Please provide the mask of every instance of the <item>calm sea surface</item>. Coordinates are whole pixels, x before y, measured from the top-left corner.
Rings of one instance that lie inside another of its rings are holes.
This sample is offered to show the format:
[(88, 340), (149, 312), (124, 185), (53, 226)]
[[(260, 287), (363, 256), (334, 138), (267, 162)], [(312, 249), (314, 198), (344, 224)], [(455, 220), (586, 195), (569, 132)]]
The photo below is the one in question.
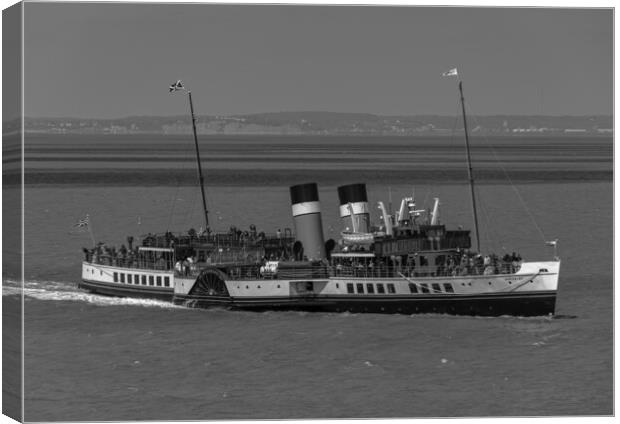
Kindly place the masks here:
[[(89, 233), (73, 234), (72, 225), (89, 213), (95, 239), (119, 246), (128, 236), (168, 230), (184, 232), (201, 226), (199, 190), (190, 185), (195, 175), (190, 138), (172, 148), (159, 139), (151, 150), (142, 136), (109, 139), (84, 137), (26, 139), (27, 184), (25, 196), (25, 420), (30, 421), (68, 420), (205, 419), (516, 416), (525, 415), (609, 415), (613, 413), (613, 224), (611, 139), (493, 139), (486, 142), (491, 149), (478, 164), (482, 250), (500, 253), (517, 251), (526, 259), (551, 259), (553, 252), (543, 241), (558, 238), (562, 266), (556, 318), (492, 318), (279, 312), (260, 313), (185, 309), (162, 302), (95, 296), (76, 288), (80, 277), (81, 248), (91, 245)], [(460, 179), (465, 168), (458, 140), (439, 139), (409, 140), (394, 138), (334, 138), (330, 140), (307, 138), (209, 139), (205, 146), (210, 218), (215, 228), (256, 226), (267, 233), (293, 226), (288, 191), (289, 184), (318, 181), (326, 239), (340, 232), (336, 186), (366, 180), (373, 212), (377, 199), (388, 203), (390, 191), (394, 204), (414, 191), (419, 206), (431, 206), (434, 197), (440, 197), (442, 223), (471, 228), (468, 188)], [(5, 314), (20, 297), (13, 264), (3, 261)]]

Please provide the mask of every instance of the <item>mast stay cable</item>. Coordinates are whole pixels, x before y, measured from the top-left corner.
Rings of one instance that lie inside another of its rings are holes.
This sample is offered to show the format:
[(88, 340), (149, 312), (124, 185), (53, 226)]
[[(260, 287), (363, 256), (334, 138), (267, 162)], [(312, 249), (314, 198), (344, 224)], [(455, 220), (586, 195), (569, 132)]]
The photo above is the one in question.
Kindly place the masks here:
[[(497, 152), (489, 141), (487, 136), (483, 133), (483, 138), (486, 144), (492, 153), (494, 159), (499, 165), (504, 175), (508, 181), (511, 187), (515, 193), (521, 205), (526, 212), (528, 216), (537, 230), (543, 242), (546, 242), (547, 239), (544, 233), (540, 227), (537, 223), (532, 213), (528, 207), (521, 194), (516, 186), (512, 180), (504, 165), (504, 164), (498, 156)], [(476, 123), (476, 125), (480, 125), (476, 118), (475, 112), (471, 114), (471, 115)], [(472, 109), (470, 105), (469, 107), (470, 111)]]

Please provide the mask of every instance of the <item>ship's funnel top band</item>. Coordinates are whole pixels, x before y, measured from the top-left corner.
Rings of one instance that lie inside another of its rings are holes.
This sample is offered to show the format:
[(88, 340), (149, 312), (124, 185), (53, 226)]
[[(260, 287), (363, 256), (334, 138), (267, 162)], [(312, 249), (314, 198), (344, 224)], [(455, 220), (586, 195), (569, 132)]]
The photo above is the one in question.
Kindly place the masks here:
[(355, 203), (349, 203), (342, 205), (341, 204), (339, 208), (340, 212), (340, 217), (346, 217), (351, 215), (351, 211), (355, 215), (361, 214), (365, 214), (369, 213), (369, 208), (367, 202), (357, 202)]
[(348, 203), (367, 202), (368, 200), (367, 196), (366, 187), (362, 182), (357, 184), (352, 184), (338, 187), (338, 193), (340, 204), (343, 205)]
[(292, 186), (290, 187), (291, 203), (293, 205), (300, 203), (309, 202), (319, 202), (318, 188), (316, 183), (309, 183)]
[(297, 203), (292, 205), (292, 215), (295, 217), (307, 214), (320, 213), (320, 204), (317, 200), (316, 202), (307, 202)]

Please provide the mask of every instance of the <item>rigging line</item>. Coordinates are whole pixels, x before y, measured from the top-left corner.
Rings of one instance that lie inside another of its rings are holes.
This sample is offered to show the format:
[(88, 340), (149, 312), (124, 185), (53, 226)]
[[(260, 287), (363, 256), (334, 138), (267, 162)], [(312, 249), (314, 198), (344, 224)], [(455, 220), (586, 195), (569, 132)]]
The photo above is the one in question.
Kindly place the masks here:
[[(498, 251), (498, 245), (497, 240), (502, 240), (501, 234), (500, 237), (494, 237), (491, 233), (491, 226), (489, 223), (493, 222), (490, 215), (491, 215), (486, 203), (482, 201), (480, 194), (479, 195), (479, 205), (484, 217), (486, 224), (483, 228), (484, 234), (486, 238), (485, 242), (492, 247), (491, 251)], [(502, 246), (501, 246), (504, 251), (506, 249)]]
[[(501, 169), (511, 186), (518, 198), (522, 206), (528, 215), (530, 219), (539, 233), (543, 242), (547, 240), (544, 233), (537, 223), (534, 217), (521, 195), (519, 191), (510, 177), (503, 163), (499, 158), (496, 151), (492, 146), (485, 134), (483, 132), (483, 138), (485, 142), (490, 149), (496, 162), (499, 163)], [(479, 127), (479, 124), (476, 118), (476, 115), (472, 113), (474, 120)], [(468, 108), (471, 110), (471, 107)]]

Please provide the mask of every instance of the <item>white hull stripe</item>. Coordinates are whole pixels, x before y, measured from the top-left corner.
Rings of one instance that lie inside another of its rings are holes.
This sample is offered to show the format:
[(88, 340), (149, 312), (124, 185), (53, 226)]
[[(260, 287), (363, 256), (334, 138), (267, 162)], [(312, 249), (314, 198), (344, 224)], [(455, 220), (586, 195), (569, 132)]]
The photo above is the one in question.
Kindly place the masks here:
[[(360, 214), (369, 213), (368, 202), (356, 202), (351, 204), (354, 214)], [(340, 217), (346, 217), (350, 216), (349, 204), (340, 205)]]
[(320, 213), (320, 202), (316, 201), (311, 202), (305, 202), (294, 204), (292, 206), (292, 214), (294, 217), (296, 216), (313, 213)]

